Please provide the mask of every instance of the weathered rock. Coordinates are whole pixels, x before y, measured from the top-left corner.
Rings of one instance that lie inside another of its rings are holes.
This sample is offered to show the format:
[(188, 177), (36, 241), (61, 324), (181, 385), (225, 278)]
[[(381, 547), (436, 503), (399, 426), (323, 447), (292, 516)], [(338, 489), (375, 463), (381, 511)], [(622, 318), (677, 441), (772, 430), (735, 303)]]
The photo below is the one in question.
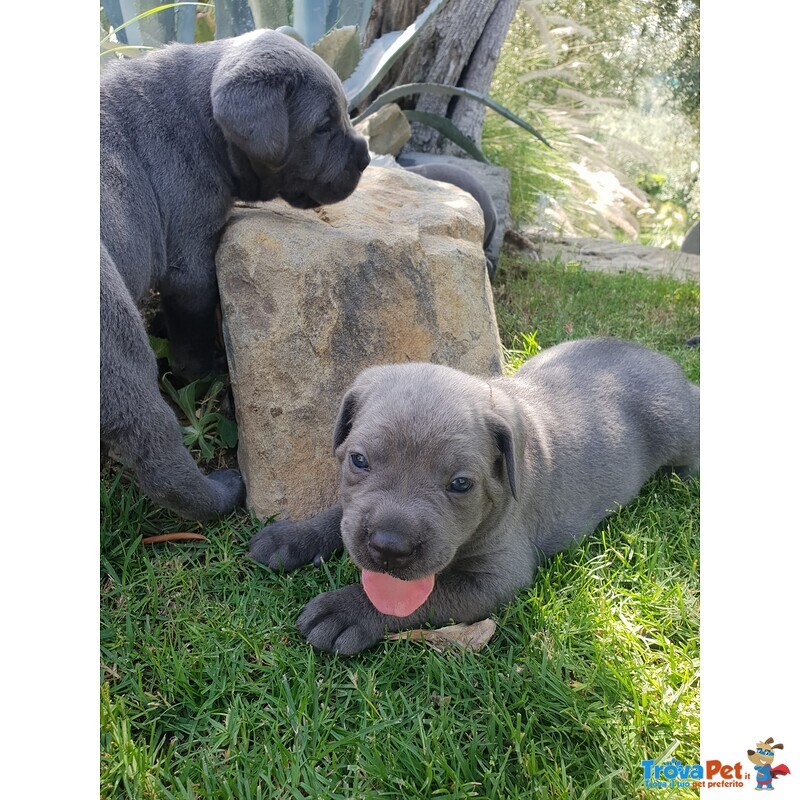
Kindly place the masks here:
[(411, 133), (410, 124), (398, 105), (393, 102), (382, 107), (362, 122), (355, 126), (356, 130), (367, 139), (370, 151), (375, 154), (382, 155), (397, 155), (410, 138)]
[(505, 232), (510, 226), (510, 175), (507, 169), (467, 158), (462, 158), (449, 155), (427, 153), (412, 151), (404, 151), (396, 160), (403, 166), (413, 166), (423, 164), (451, 164), (467, 171), (480, 182), (491, 197), (495, 209), (497, 221), (494, 235), (486, 250), (490, 259), (496, 264), (499, 257)]
[(343, 202), (316, 210), (296, 210), (281, 202), (235, 208), (216, 255), (224, 328), (239, 428), (239, 464), (246, 481), (250, 508), (262, 519), (282, 511), (296, 518), (313, 514), (335, 501), (339, 467), (332, 454), (332, 432), (341, 397), (360, 370), (370, 365), (415, 360), (443, 363), (477, 375), (497, 374), (501, 367), (501, 350), (482, 246), (483, 213), (471, 196), (457, 188), (435, 183), (401, 169), (367, 168), (355, 193)]
[(687, 279), (698, 280), (700, 272), (700, 256), (675, 250), (647, 246), (631, 243), (622, 243), (610, 239), (576, 238), (566, 237), (561, 239), (544, 240), (540, 245), (539, 254), (546, 259), (560, 258), (564, 262), (577, 262), (585, 270), (618, 273), (629, 271), (635, 271), (652, 274), (666, 275), (679, 279)]

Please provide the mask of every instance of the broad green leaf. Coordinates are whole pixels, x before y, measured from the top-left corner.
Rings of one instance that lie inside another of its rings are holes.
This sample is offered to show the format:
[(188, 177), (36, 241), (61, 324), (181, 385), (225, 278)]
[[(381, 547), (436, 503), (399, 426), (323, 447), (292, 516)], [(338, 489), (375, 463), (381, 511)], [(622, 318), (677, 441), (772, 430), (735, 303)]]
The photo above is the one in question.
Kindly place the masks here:
[(543, 136), (528, 123), (500, 104), (483, 94), (461, 87), (455, 87), (442, 84), (424, 83), (414, 83), (401, 85), (388, 90), (375, 99), (363, 112), (352, 119), (353, 124), (357, 124), (384, 105), (401, 97), (422, 93), (453, 95), (467, 97), (483, 104), (507, 119), (513, 122), (540, 140), (544, 145), (551, 149), (551, 145), (545, 140)]
[(166, 359), (171, 365), (171, 350), (169, 341), (167, 339), (149, 335), (149, 341), (150, 345), (157, 359)]
[(221, 378), (216, 378), (211, 382), (210, 386), (205, 393), (205, 397), (204, 402), (208, 402), (213, 400), (225, 389), (225, 383)]
[(198, 438), (198, 442), (202, 457), (206, 462), (212, 459), (214, 454), (214, 450), (212, 445), (207, 437), (202, 436)]
[(478, 145), (466, 136), (450, 119), (433, 113), (410, 110), (403, 110), (404, 115), (412, 122), (418, 122), (433, 128), (441, 133), (447, 138), (454, 142), (476, 160), (486, 163), (490, 163), (486, 158)]
[(176, 389), (169, 380), (170, 373), (166, 373), (162, 378), (162, 385), (165, 389), (171, 398), (183, 413), (186, 418), (190, 423), (194, 423), (196, 406), (196, 393), (198, 381), (188, 384), (180, 389)]
[(169, 377), (170, 373), (166, 373), (162, 378), (161, 384), (165, 389), (174, 402), (179, 403), (180, 399), (178, 392), (169, 380), (168, 375)]
[(343, 84), (345, 91), (349, 110), (353, 109), (365, 100), (399, 57), (414, 40), (422, 29), (445, 4), (448, 0), (432, 0), (423, 12), (403, 31), (394, 31), (377, 38), (364, 52), (356, 69)]
[(289, 14), (287, 4), (287, 0), (247, 0), (253, 16), (256, 28), (268, 28), (275, 29), (283, 25), (287, 25), (289, 21)]
[(197, 403), (196, 399), (197, 381), (195, 381), (178, 390), (179, 400), (182, 409), (189, 419), (194, 423)]
[(311, 49), (325, 61), (336, 73), (342, 82), (348, 78), (353, 72), (361, 57), (361, 52), (358, 28), (353, 25), (332, 30), (312, 45)]
[(228, 448), (232, 448), (236, 446), (238, 439), (238, 428), (235, 422), (220, 414), (217, 425), (217, 435), (221, 442)]
[(293, 0), (292, 24), (299, 32), (305, 42), (316, 42), (323, 36), (328, 28), (327, 18), (331, 0)]

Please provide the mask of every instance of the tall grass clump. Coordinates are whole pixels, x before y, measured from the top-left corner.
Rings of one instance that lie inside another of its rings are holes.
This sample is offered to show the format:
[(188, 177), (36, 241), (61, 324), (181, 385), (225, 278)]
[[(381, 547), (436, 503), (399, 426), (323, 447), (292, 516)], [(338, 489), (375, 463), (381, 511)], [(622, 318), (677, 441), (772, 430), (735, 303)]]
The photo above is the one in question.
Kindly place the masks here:
[(629, 64), (639, 89), (625, 88), (623, 80), (608, 81), (614, 96), (601, 96), (597, 82), (587, 85), (588, 67), (595, 63), (598, 73), (615, 69), (606, 62), (605, 50), (616, 51), (616, 60), (641, 60), (642, 50), (657, 50), (661, 43), (647, 40), (633, 44), (623, 38), (612, 40), (607, 29), (592, 30), (597, 21), (585, 8), (590, 23), (570, 18), (567, 3), (555, 1), (542, 4), (521, 4), (502, 48), (490, 93), (542, 131), (554, 149), (541, 148), (498, 118), (489, 116), (484, 124), (483, 149), (492, 160), (511, 171), (511, 212), (515, 225), (547, 235), (597, 236), (677, 248), (688, 228), (699, 216), (699, 152), (696, 127), (674, 107), (665, 75), (651, 76)]

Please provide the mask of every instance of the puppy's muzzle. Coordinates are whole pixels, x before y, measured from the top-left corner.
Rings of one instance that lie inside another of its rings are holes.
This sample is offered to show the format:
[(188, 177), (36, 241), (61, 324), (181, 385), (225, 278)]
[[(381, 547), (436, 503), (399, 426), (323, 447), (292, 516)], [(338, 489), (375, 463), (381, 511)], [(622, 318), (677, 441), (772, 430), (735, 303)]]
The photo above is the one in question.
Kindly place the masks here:
[(387, 571), (391, 572), (406, 566), (409, 562), (415, 550), (415, 546), (408, 538), (397, 532), (382, 530), (378, 530), (370, 535), (368, 542), (368, 548), (370, 556)]
[(349, 139), (347, 146), (348, 155), (345, 168), (341, 170), (335, 169), (331, 165), (318, 177), (317, 181), (308, 184), (304, 191), (295, 193), (280, 193), (294, 207), (307, 208), (338, 202), (349, 196), (356, 188), (363, 172), (370, 163), (369, 150), (365, 139), (354, 133)]
[(370, 163), (370, 159), (368, 147), (366, 139), (360, 135), (356, 137), (354, 144), (354, 158), (358, 172), (362, 173)]

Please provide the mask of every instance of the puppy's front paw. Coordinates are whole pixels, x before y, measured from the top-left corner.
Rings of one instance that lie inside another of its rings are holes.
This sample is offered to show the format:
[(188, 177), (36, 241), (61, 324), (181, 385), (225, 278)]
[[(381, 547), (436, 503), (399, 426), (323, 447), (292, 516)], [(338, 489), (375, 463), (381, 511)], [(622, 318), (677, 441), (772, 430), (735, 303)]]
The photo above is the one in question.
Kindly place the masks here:
[(331, 537), (327, 536), (306, 521), (297, 521), (283, 520), (268, 525), (251, 539), (248, 552), (252, 558), (274, 570), (290, 571), (309, 563), (319, 564), (338, 549), (336, 540), (331, 541)]
[(209, 474), (208, 478), (213, 484), (219, 496), (219, 513), (224, 515), (236, 507), (243, 504), (246, 496), (246, 488), (240, 472), (235, 469), (216, 470)]
[(307, 604), (297, 621), (297, 627), (310, 644), (318, 649), (345, 655), (352, 655), (375, 644), (383, 637), (385, 625), (383, 616), (372, 607), (365, 595), (360, 584), (355, 584), (319, 595)]

